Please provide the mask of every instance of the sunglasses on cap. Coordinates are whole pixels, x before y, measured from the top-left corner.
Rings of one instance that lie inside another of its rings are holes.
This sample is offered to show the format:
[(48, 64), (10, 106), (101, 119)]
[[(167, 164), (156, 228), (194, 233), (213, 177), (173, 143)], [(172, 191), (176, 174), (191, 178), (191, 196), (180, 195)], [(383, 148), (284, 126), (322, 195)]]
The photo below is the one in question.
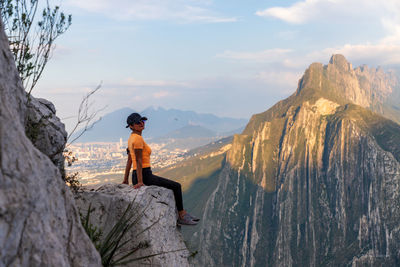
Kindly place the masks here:
[(133, 124), (139, 124), (143, 123), (143, 124), (147, 121), (145, 120), (141, 120), (138, 122)]

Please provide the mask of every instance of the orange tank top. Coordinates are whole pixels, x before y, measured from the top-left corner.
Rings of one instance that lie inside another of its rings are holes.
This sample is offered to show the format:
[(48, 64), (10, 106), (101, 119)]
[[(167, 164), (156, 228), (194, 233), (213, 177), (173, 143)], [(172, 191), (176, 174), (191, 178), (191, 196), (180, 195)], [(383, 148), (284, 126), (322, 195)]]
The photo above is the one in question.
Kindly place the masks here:
[(128, 146), (132, 161), (133, 170), (137, 170), (137, 165), (135, 156), (134, 149), (142, 149), (142, 168), (151, 167), (150, 162), (151, 148), (147, 145), (142, 136), (135, 133), (132, 133), (129, 138), (128, 141)]

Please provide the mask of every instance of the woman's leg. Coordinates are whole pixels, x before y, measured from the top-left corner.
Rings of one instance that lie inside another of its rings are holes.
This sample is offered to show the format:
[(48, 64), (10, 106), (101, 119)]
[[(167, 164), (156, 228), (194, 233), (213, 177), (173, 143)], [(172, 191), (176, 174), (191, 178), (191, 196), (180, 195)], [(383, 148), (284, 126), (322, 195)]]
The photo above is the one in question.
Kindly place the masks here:
[(132, 185), (138, 184), (137, 183), (137, 177), (136, 170), (133, 170), (132, 175)]
[(173, 191), (177, 208), (180, 213), (184, 210), (183, 207), (182, 193), (181, 184), (177, 182), (161, 177), (155, 175), (150, 172), (152, 171), (146, 172), (148, 171), (144, 171), (143, 174), (143, 181), (145, 185), (154, 185), (163, 187), (169, 189)]

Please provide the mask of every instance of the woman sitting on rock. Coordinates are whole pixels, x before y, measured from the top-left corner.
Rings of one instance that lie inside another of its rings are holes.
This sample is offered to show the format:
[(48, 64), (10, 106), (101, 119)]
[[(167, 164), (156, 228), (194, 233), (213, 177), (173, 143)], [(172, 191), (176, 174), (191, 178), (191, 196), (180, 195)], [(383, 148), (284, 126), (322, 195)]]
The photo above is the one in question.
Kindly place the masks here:
[(154, 185), (164, 187), (173, 191), (179, 216), (178, 220), (178, 224), (185, 225), (196, 225), (199, 219), (191, 215), (184, 210), (183, 206), (181, 184), (174, 181), (157, 176), (152, 174), (150, 162), (151, 148), (147, 145), (142, 136), (143, 129), (144, 131), (146, 118), (137, 113), (133, 113), (127, 117), (127, 128), (129, 127), (132, 131), (128, 141), (128, 158), (123, 183), (129, 184), (128, 179), (131, 166), (133, 166), (132, 183), (135, 189), (137, 189), (144, 185)]

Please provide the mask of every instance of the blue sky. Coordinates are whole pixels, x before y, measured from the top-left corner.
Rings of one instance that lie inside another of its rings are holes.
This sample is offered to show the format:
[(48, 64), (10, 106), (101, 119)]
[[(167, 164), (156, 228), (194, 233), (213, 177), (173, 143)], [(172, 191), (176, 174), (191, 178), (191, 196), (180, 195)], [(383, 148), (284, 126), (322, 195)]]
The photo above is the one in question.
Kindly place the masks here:
[[(335, 0), (275, 1), (196, 0), (63, 0), (62, 9), (73, 16), (72, 27), (57, 40), (57, 47), (54, 54), (33, 94), (54, 101), (58, 114), (65, 121), (68, 130), (76, 122), (72, 117), (76, 115), (81, 98), (102, 81), (102, 87), (93, 98), (93, 110), (107, 105), (104, 114), (123, 107), (130, 107), (139, 111), (150, 106), (181, 109), (239, 118), (249, 118), (252, 114), (265, 111), (273, 104), (294, 92), (305, 69), (313, 62), (327, 63), (333, 53), (342, 53), (356, 66), (363, 64), (374, 66), (397, 67), (400, 63), (400, 0)], [(52, 5), (60, 1), (50, 1)]]

